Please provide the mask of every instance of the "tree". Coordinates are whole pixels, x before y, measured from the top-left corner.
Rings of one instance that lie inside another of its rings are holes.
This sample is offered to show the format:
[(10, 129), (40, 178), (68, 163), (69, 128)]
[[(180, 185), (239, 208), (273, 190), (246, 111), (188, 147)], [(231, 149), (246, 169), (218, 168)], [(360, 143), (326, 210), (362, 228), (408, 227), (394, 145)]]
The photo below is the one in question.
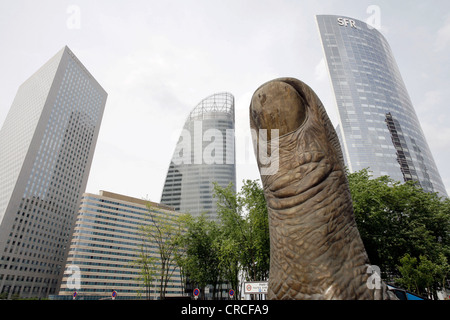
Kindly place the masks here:
[(188, 225), (192, 218), (190, 214), (183, 214), (179, 216), (178, 221), (180, 227), (182, 231), (175, 241), (175, 245), (177, 249), (174, 254), (174, 261), (179, 268), (181, 285), (182, 285), (181, 292), (182, 296), (185, 293), (186, 289), (187, 274), (188, 268), (186, 255), (187, 247), (187, 243), (185, 240), (185, 233), (188, 227)]
[[(146, 242), (147, 242), (146, 237), (142, 237), (142, 244), (140, 245), (140, 249), (138, 259), (131, 263), (139, 267), (139, 276), (137, 279), (137, 281), (142, 283), (144, 290), (145, 299), (150, 300), (151, 288), (154, 278), (156, 271), (156, 257), (152, 256), (148, 250), (149, 246)], [(141, 295), (140, 291), (138, 294)]]
[(239, 278), (242, 273), (247, 280), (260, 281), (267, 280), (269, 272), (270, 248), (267, 211), (265, 200), (262, 188), (257, 181), (246, 180), (239, 194), (235, 192), (232, 183), (225, 188), (214, 183), (214, 195), (217, 199), (217, 209), (219, 221), (209, 220), (203, 215), (187, 219), (186, 231), (181, 239), (184, 255), (179, 257), (178, 264), (185, 270), (186, 276), (203, 290), (208, 284), (213, 286), (213, 300), (217, 294), (217, 286), (227, 283), (236, 291), (235, 298), (239, 297), (240, 293)]
[(253, 257), (248, 261), (248, 272), (250, 280), (257, 281), (263, 281), (268, 279), (270, 263), (270, 247), (269, 224), (267, 207), (263, 189), (257, 181), (246, 180), (242, 188), (240, 196), (245, 211), (248, 212), (246, 219), (249, 229), (249, 238), (251, 243), (252, 243), (250, 251), (253, 253)]
[(192, 282), (196, 284), (201, 288), (201, 292), (205, 292), (204, 288), (208, 285), (213, 285), (213, 298), (215, 298), (217, 284), (221, 283), (221, 277), (222, 273), (219, 267), (220, 263), (219, 259), (220, 241), (220, 230), (218, 225), (215, 221), (209, 220), (203, 214), (198, 217), (191, 217), (186, 220), (186, 229), (181, 241), (185, 249), (185, 255), (178, 260), (185, 270), (186, 276)]
[[(179, 238), (181, 237), (183, 230), (183, 222), (181, 217), (176, 217), (169, 215), (164, 215), (157, 210), (148, 202), (147, 209), (146, 224), (142, 225), (140, 229), (143, 235), (146, 239), (145, 244), (156, 245), (157, 253), (159, 256), (160, 267), (158, 268), (160, 297), (161, 300), (165, 299), (168, 283), (177, 267), (175, 260), (177, 252), (179, 249)], [(146, 264), (145, 256), (141, 258), (142, 265)]]
[(399, 270), (402, 277), (397, 279), (397, 283), (412, 291), (416, 292), (431, 299), (437, 299), (437, 290), (445, 288), (445, 283), (447, 275), (449, 272), (449, 266), (445, 257), (446, 256), (441, 255), (441, 260), (436, 263), (432, 262), (425, 256), (421, 255), (418, 259), (407, 254), (400, 260)]
[(414, 182), (408, 182), (404, 183), (396, 182), (386, 176), (373, 178), (368, 170), (363, 170), (348, 175), (349, 185), (352, 196), (355, 218), (363, 241), (371, 263), (381, 268), (383, 278), (388, 281), (396, 281), (414, 288), (423, 294), (426, 288), (436, 297), (436, 290), (445, 286), (439, 276), (439, 272), (434, 272), (432, 283), (429, 277), (425, 278), (425, 273), (430, 274), (431, 269), (441, 270), (440, 274), (445, 274), (446, 264), (450, 256), (450, 203), (448, 199), (442, 199), (435, 193), (427, 193)]
[(408, 290), (414, 292), (419, 292), (418, 282), (419, 274), (417, 267), (417, 258), (412, 257), (408, 254), (404, 254), (406, 255), (399, 260), (401, 264), (398, 268), (401, 274), (401, 278), (398, 279), (397, 282), (398, 283)]
[[(425, 296), (436, 298), (436, 291), (448, 288), (450, 248), (450, 200), (441, 198), (435, 193), (424, 192), (415, 182), (399, 183), (386, 176), (374, 178), (367, 169), (347, 175), (352, 198), (356, 222), (371, 263), (380, 267), (384, 281), (401, 285)], [(183, 238), (186, 250), (183, 262), (189, 276), (202, 286), (226, 282), (230, 283), (238, 291), (238, 274), (244, 274), (246, 280), (255, 281), (267, 280), (269, 274), (270, 254), (270, 244), (267, 208), (263, 190), (258, 181), (246, 180), (240, 192), (236, 193), (231, 184), (225, 188), (215, 184), (215, 191), (214, 195), (217, 199), (217, 211), (221, 222), (208, 221), (203, 217), (191, 219), (186, 228), (187, 232)]]
[(221, 272), (223, 281), (228, 282), (231, 287), (235, 292), (234, 299), (240, 296), (239, 275), (240, 270), (239, 265), (239, 261), (240, 249), (239, 244), (236, 240), (229, 237), (225, 237), (223, 232), (221, 236), (216, 243), (219, 263), (218, 268)]
[(225, 188), (215, 184), (214, 191), (214, 195), (217, 199), (217, 211), (221, 221), (224, 232), (226, 238), (231, 239), (235, 242), (237, 260), (245, 274), (247, 280), (254, 281), (263, 281), (268, 279), (270, 259), (270, 246), (268, 220), (267, 208), (262, 187), (257, 181), (246, 180), (240, 192), (236, 194), (233, 190), (231, 184)]

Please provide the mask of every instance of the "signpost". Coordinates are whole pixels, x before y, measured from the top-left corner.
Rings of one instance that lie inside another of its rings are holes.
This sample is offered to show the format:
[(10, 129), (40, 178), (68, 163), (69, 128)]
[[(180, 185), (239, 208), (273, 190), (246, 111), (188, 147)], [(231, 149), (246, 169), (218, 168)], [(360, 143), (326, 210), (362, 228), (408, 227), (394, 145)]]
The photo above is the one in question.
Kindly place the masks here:
[(245, 282), (244, 285), (244, 293), (247, 294), (267, 294), (268, 288), (268, 282), (266, 281), (262, 281), (264, 282)]
[(77, 293), (78, 292), (74, 291), (73, 296), (73, 300), (75, 300), (77, 295)]
[(229, 293), (230, 298), (234, 298), (233, 297), (235, 293), (233, 289), (231, 289), (230, 288)]
[(117, 293), (114, 289), (112, 292), (112, 300), (116, 300), (115, 299), (117, 295)]
[(193, 290), (194, 297), (197, 301), (200, 292), (201, 291), (197, 288)]

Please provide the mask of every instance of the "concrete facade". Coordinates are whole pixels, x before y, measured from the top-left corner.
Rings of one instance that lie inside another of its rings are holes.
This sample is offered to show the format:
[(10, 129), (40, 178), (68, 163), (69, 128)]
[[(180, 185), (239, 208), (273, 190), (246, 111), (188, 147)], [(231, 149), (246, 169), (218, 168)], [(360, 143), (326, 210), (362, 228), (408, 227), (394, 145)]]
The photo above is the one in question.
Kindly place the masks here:
[[(178, 217), (179, 213), (167, 206), (127, 196), (105, 191), (100, 191), (99, 195), (87, 193), (83, 195), (65, 268), (57, 299), (72, 299), (73, 293), (77, 291), (77, 299), (91, 300), (110, 299), (114, 289), (117, 293), (117, 299), (135, 299), (147, 298), (142, 280), (140, 280), (140, 267), (134, 263), (139, 257), (142, 249), (143, 239), (140, 227), (151, 223), (148, 218), (149, 204), (153, 213), (161, 217), (168, 222)], [(173, 263), (170, 268), (176, 268), (169, 282), (169, 287), (165, 296), (180, 296), (184, 294), (179, 271)], [(151, 286), (149, 299), (159, 299), (159, 277), (155, 276)], [(149, 255), (155, 258), (159, 265), (160, 258), (156, 243), (148, 242), (146, 247)], [(74, 277), (79, 277), (78, 286), (74, 280)]]

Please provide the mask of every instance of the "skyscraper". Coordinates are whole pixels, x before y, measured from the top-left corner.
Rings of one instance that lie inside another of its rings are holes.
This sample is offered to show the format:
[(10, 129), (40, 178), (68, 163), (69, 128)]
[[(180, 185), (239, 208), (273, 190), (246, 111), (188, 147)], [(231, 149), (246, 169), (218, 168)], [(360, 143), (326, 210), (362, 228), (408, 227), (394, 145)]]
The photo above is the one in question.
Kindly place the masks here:
[(107, 94), (67, 46), (61, 50), (20, 86), (0, 133), (0, 292), (28, 297), (42, 297), (55, 293), (56, 285), (64, 264), (66, 250), (78, 209), (80, 198), (85, 189), (106, 101)]
[(383, 35), (376, 29), (361, 21), (346, 17), (331, 15), (318, 15), (316, 17), (336, 103), (338, 110), (339, 123), (337, 130), (340, 138), (346, 164), (351, 173), (368, 167), (375, 176), (388, 175), (396, 181), (416, 181), (426, 192), (438, 192), (442, 196), (448, 196), (421, 127), (390, 47)]
[(236, 183), (235, 154), (234, 141), (235, 118), (234, 107), (234, 97), (229, 93), (216, 93), (202, 100), (190, 113), (186, 121), (172, 158), (165, 181), (160, 202), (173, 207), (179, 211), (197, 216), (203, 213), (211, 219), (217, 219), (216, 201), (213, 196), (214, 182), (217, 182), (220, 186), (225, 187), (231, 182), (235, 189)]

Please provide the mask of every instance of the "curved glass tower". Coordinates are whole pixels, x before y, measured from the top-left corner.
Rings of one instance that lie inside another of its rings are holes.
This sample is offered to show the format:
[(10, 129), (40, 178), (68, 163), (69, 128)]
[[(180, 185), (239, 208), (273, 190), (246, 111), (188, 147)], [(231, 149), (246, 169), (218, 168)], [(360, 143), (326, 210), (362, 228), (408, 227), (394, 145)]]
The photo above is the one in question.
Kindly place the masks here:
[(231, 182), (235, 189), (236, 183), (235, 154), (234, 141), (235, 118), (234, 107), (234, 97), (228, 92), (214, 94), (202, 100), (191, 112), (187, 118), (175, 150), (169, 167), (160, 202), (175, 208), (175, 210), (197, 216), (203, 213), (210, 219), (217, 219), (216, 201), (213, 196), (214, 182), (217, 182), (220, 186), (225, 187)]
[(387, 175), (398, 181), (415, 180), (426, 192), (438, 192), (442, 196), (447, 196), (446, 191), (398, 68), (388, 42), (380, 32), (364, 22), (347, 17), (331, 15), (318, 15), (316, 17), (337, 107), (339, 119), (338, 131), (347, 167), (351, 173), (368, 167), (375, 176)]

